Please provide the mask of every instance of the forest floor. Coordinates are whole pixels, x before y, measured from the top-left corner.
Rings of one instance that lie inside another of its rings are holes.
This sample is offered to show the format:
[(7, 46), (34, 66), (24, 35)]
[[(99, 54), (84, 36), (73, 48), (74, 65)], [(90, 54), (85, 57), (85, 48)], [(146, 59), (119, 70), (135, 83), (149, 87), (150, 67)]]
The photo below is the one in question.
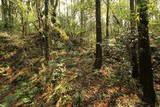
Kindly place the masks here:
[[(103, 59), (103, 68), (99, 71), (93, 71), (94, 55), (94, 48), (78, 48), (73, 51), (60, 50), (51, 52), (50, 60), (48, 66), (45, 65), (45, 61), (40, 49), (34, 42), (32, 37), (23, 38), (23, 37), (3, 32), (4, 33), (0, 33), (0, 107), (24, 107), (28, 106), (39, 107), (100, 107), (133, 107), (137, 106), (141, 107), (142, 102), (139, 97), (141, 97), (142, 94), (139, 86), (136, 86), (136, 81), (130, 77), (131, 68), (125, 51), (122, 51), (123, 48), (116, 47), (112, 47), (108, 50), (110, 50)], [(157, 98), (159, 99), (160, 93), (160, 73), (158, 73), (160, 67), (159, 60), (154, 62), (155, 82), (155, 89), (157, 94)]]

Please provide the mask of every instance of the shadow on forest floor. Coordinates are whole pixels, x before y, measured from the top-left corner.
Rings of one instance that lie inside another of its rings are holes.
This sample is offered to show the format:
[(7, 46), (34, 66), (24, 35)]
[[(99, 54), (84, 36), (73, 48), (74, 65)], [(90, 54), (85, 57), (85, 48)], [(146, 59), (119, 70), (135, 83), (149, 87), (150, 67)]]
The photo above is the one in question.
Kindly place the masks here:
[[(35, 58), (38, 58), (42, 55), (36, 50), (41, 50), (39, 49), (35, 46), (30, 47), (32, 46), (30, 45), (36, 45), (32, 43), (28, 40), (29, 41), (23, 41), (23, 38), (22, 40), (17, 36), (13, 35), (13, 39), (12, 37), (11, 39), (9, 35), (5, 33), (1, 33), (0, 36), (0, 66), (9, 67), (14, 70), (18, 70), (20, 71), (23, 67), (27, 66), (31, 66), (35, 64), (31, 61)], [(22, 43), (15, 43), (19, 40), (20, 41), (22, 41)], [(16, 40), (13, 40), (14, 39)]]
[(0, 65), (10, 66), (12, 68), (14, 67), (16, 70), (18, 66), (19, 68), (19, 64), (23, 64), (24, 63), (19, 61), (21, 61), (22, 53), (22, 49), (17, 46), (16, 46), (12, 44), (13, 42), (13, 40), (9, 40), (11, 39), (9, 37), (5, 37), (1, 35), (0, 38), (0, 57), (1, 55), (0, 61)]
[[(28, 81), (31, 76), (30, 72), (31, 73), (39, 71), (41, 65), (39, 61), (41, 57), (41, 55), (39, 52), (40, 49), (36, 47), (31, 41), (27, 40), (27, 41), (22, 38), (21, 39), (19, 35), (15, 35), (4, 33), (1, 32), (0, 35), (0, 103), (4, 101), (6, 96), (7, 97), (10, 96), (16, 92), (18, 90), (15, 88), (20, 87), (19, 85), (23, 82)], [(33, 47), (30, 46), (34, 45)], [(10, 102), (9, 102), (7, 103), (12, 103)]]
[[(139, 100), (138, 95), (142, 95), (137, 88), (133, 79), (131, 79), (129, 71), (131, 70), (127, 59), (125, 54), (117, 50), (113, 50), (108, 57), (103, 60), (104, 63), (102, 69), (99, 71), (93, 71), (94, 55), (94, 49), (81, 49), (67, 52), (64, 50), (55, 51), (51, 56), (52, 59), (49, 63), (49, 67), (46, 67), (40, 60), (44, 59), (41, 54), (41, 50), (29, 39), (20, 39), (15, 36), (12, 37), (2, 32), (0, 35), (0, 81), (0, 104), (2, 104), (13, 107), (18, 105), (21, 106), (26, 105), (33, 106), (52, 107), (54, 104), (58, 107), (64, 106), (71, 107), (116, 107), (120, 106), (127, 107), (134, 106), (141, 103), (140, 98)], [(6, 72), (7, 76), (2, 74)], [(159, 89), (159, 86), (156, 86), (157, 90)], [(21, 40), (21, 43), (16, 42)], [(156, 65), (160, 65), (156, 63)]]
[[(68, 84), (73, 88), (70, 90), (65, 92), (59, 99), (63, 99), (63, 96), (67, 96), (65, 97), (71, 96), (73, 101), (73, 106), (78, 107), (117, 107), (117, 104), (124, 105), (122, 106), (129, 107), (129, 105), (135, 105), (135, 102), (139, 103), (140, 101), (136, 94), (139, 94), (139, 91), (137, 89), (133, 89), (137, 86), (134, 87), (135, 83), (134, 85), (131, 80), (130, 82), (132, 83), (127, 82), (127, 81), (132, 78), (128, 78), (129, 74), (124, 73), (129, 69), (123, 69), (124, 71), (125, 72), (119, 75), (113, 73), (117, 72), (121, 67), (120, 63), (114, 63), (113, 65), (112, 61), (106, 62), (109, 66), (110, 67), (105, 66), (104, 65), (100, 71), (93, 71), (92, 67), (93, 69), (94, 56), (92, 51), (84, 51), (82, 50), (81, 52), (77, 52), (68, 54), (64, 58), (69, 58), (68, 59), (65, 64), (67, 68), (67, 73), (69, 74), (65, 77), (64, 81), (68, 81)], [(76, 64), (70, 67), (69, 62), (75, 63)], [(64, 57), (63, 55), (62, 55), (58, 57)], [(113, 79), (111, 75), (115, 76)], [(123, 78), (123, 76), (125, 77), (127, 78)]]

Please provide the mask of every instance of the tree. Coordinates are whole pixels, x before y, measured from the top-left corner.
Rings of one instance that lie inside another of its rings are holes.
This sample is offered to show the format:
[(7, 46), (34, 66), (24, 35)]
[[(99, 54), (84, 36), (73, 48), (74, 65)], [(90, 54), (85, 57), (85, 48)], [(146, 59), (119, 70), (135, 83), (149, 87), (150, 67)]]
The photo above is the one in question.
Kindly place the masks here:
[[(81, 6), (80, 15), (80, 18), (81, 30), (84, 28), (84, 10)], [(79, 1), (81, 2), (81, 5), (83, 5), (84, 1), (84, 0)], [(81, 32), (80, 36), (81, 34), (81, 38), (83, 36), (83, 32)]]
[(130, 48), (129, 50), (130, 52), (129, 51), (131, 59), (132, 71), (132, 77), (134, 78), (138, 78), (138, 69), (137, 54), (137, 41), (135, 35), (136, 28), (136, 24), (134, 23), (136, 23), (135, 18), (135, 0), (130, 0), (130, 33), (131, 37), (130, 38), (130, 43), (129, 41), (130, 45), (129, 49)]
[(42, 27), (43, 23), (42, 16), (43, 16), (41, 11), (41, 7), (40, 9), (41, 5), (40, 0), (35, 0), (36, 11), (38, 20), (38, 30)]
[(44, 12), (45, 16), (45, 23), (44, 27), (45, 41), (45, 56), (47, 63), (49, 59), (49, 47), (48, 34), (49, 27), (48, 24), (48, 15), (49, 9), (48, 8), (49, 4), (49, 0), (45, 0), (44, 2), (45, 10)]
[(106, 18), (106, 36), (108, 39), (109, 35), (109, 14), (110, 2), (111, 1), (107, 0), (106, 7), (107, 5)]
[(13, 1), (9, 1), (8, 4), (8, 16), (9, 28), (12, 28), (13, 26), (13, 14), (12, 16), (13, 10)]
[(4, 23), (4, 28), (8, 28), (8, 7), (7, 0), (1, 0), (2, 6), (2, 19)]
[(101, 47), (102, 42), (102, 38), (101, 23), (101, 4), (100, 0), (96, 0), (96, 57), (94, 65), (95, 69), (100, 69), (102, 65), (102, 45)]
[(139, 66), (140, 78), (143, 88), (143, 100), (149, 105), (154, 107), (155, 103), (155, 93), (153, 85), (153, 79), (151, 58), (150, 43), (149, 39), (148, 26), (149, 21), (148, 20), (148, 13), (147, 15), (148, 6), (147, 8), (148, 0), (138, 0), (138, 9), (140, 20), (138, 23), (138, 31), (139, 35), (138, 40), (138, 48), (139, 62)]
[(52, 24), (55, 24), (56, 22), (56, 10), (58, 5), (58, 1), (60, 0), (52, 0), (50, 1), (52, 6), (52, 11), (51, 16), (52, 14), (51, 19)]
[[(26, 36), (26, 29), (24, 28), (26, 28), (25, 24), (26, 26), (25, 21), (25, 17), (24, 13), (25, 13), (23, 8), (22, 9), (21, 7), (21, 11), (19, 8), (19, 11), (21, 18), (22, 31), (22, 35), (25, 36)], [(22, 7), (23, 7), (24, 4), (23, 5), (23, 0), (20, 0), (20, 5), (22, 5)]]

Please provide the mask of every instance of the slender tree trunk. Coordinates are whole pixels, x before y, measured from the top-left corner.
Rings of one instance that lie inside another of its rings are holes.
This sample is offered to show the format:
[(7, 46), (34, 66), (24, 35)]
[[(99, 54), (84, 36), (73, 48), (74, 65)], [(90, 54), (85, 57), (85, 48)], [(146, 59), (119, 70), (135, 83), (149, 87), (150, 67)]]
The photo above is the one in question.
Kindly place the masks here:
[[(83, 30), (84, 26), (84, 12), (83, 8), (81, 8), (80, 13), (80, 18), (81, 30)], [(80, 35), (82, 38), (83, 34), (83, 31), (81, 31)], [(79, 1), (81, 2), (81, 5), (83, 5), (84, 0)]]
[(45, 24), (44, 28), (45, 40), (45, 56), (47, 63), (49, 60), (49, 48), (48, 35), (49, 26), (48, 25), (48, 10), (49, 0), (45, 0), (44, 4), (45, 2)]
[(136, 46), (137, 48), (137, 43), (135, 35), (136, 26), (135, 22), (136, 24), (135, 17), (135, 0), (130, 0), (130, 29), (131, 33), (130, 42), (130, 48), (129, 46), (130, 50), (129, 48), (130, 53), (129, 51), (131, 59), (132, 71), (132, 77), (134, 78), (138, 78), (138, 67), (137, 54), (137, 50)]
[(41, 5), (40, 6), (40, 1), (38, 0), (35, 1), (36, 5), (36, 10), (38, 21), (38, 23), (39, 29), (42, 27), (43, 20), (42, 22), (42, 16), (40, 7)]
[(5, 4), (4, 0), (1, 0), (1, 11), (2, 17), (2, 21), (5, 22), (5, 12), (4, 14), (5, 10)]
[(11, 1), (7, 2), (9, 3), (9, 4), (8, 8), (9, 6), (8, 11), (8, 17), (9, 27), (11, 30), (12, 26), (13, 22), (12, 24), (13, 20), (12, 22), (12, 5)]
[[(22, 9), (20, 15), (21, 15), (21, 19), (22, 31), (22, 35), (25, 36), (25, 24), (24, 15), (24, 11)], [(23, 0), (20, 1), (23, 3)]]
[[(30, 31), (29, 26), (29, 21), (28, 17), (26, 17), (25, 26), (26, 35), (28, 35)], [(29, 15), (30, 7), (30, 5), (31, 1), (29, 0), (26, 2), (27, 8), (27, 15)]]
[(56, 12), (58, 4), (58, 0), (51, 0), (50, 3), (51, 1), (52, 8), (52, 12), (51, 21), (53, 25), (56, 23), (56, 16), (57, 16)]
[(155, 103), (155, 94), (153, 82), (153, 76), (151, 58), (150, 44), (149, 40), (148, 25), (149, 21), (148, 20), (148, 13), (147, 15), (148, 6), (147, 8), (148, 0), (138, 0), (138, 11), (140, 16), (140, 20), (138, 24), (138, 33), (139, 31), (138, 45), (139, 51), (138, 49), (139, 59), (139, 64), (140, 78), (143, 88), (143, 99), (150, 107), (154, 107)]
[(8, 6), (7, 1), (6, 0), (2, 0), (2, 8), (3, 14), (2, 12), (3, 16), (2, 14), (3, 18), (2, 17), (4, 24), (4, 28), (8, 28), (8, 14), (7, 16), (8, 12), (8, 8), (7, 10)]
[(130, 18), (131, 16), (130, 20), (131, 34), (134, 35), (135, 31), (135, 25), (136, 27), (135, 22), (135, 0), (130, 0)]
[(106, 19), (106, 36), (108, 39), (109, 35), (109, 8), (110, 4), (109, 0), (107, 0), (107, 6)]
[(22, 11), (21, 15), (21, 19), (22, 29), (22, 35), (25, 36), (25, 29), (24, 16)]
[(101, 46), (102, 42), (102, 38), (101, 23), (101, 4), (100, 0), (96, 0), (96, 59), (94, 65), (95, 69), (100, 69), (102, 65), (102, 47)]
[(58, 11), (60, 17), (61, 11), (61, 1), (59, 0), (58, 5)]
[[(69, 8), (67, 2), (66, 5), (67, 11), (66, 14), (68, 20), (69, 18), (68, 19), (69, 16)], [(68, 0), (65, 1), (68, 2)]]

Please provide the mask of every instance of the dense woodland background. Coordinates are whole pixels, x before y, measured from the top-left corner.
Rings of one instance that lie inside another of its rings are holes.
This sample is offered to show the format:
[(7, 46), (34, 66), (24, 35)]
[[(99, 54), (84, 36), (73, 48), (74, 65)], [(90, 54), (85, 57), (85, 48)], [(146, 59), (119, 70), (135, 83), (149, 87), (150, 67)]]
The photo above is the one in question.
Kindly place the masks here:
[(0, 0), (0, 107), (159, 107), (160, 99), (160, 16), (160, 0)]

